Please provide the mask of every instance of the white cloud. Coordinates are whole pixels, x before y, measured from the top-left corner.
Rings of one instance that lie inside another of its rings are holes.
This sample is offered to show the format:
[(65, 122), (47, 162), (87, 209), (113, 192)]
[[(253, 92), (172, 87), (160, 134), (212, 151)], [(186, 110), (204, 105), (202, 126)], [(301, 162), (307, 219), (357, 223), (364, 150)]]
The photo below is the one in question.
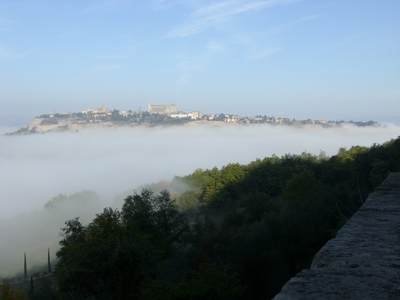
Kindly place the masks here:
[(200, 32), (211, 26), (226, 22), (236, 15), (243, 13), (267, 8), (282, 4), (286, 4), (294, 1), (276, 0), (271, 0), (267, 1), (247, 2), (237, 1), (229, 1), (218, 3), (216, 3), (202, 7), (193, 12), (188, 19), (183, 25), (177, 27), (166, 35), (169, 37), (186, 37)]
[(214, 3), (212, 4), (201, 8), (196, 10), (192, 15), (193, 16), (207, 16), (215, 14), (226, 9), (230, 7), (235, 4), (231, 1), (226, 1), (228, 2)]

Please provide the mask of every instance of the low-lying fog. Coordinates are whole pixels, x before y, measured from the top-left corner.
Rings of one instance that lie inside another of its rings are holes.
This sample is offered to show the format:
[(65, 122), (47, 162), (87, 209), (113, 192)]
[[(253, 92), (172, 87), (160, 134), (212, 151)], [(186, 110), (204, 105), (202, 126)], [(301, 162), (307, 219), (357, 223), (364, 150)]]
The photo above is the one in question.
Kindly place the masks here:
[[(111, 205), (115, 196), (129, 189), (133, 190), (143, 184), (172, 179), (174, 175), (186, 175), (198, 168), (220, 167), (229, 163), (237, 163), (246, 164), (254, 160), (275, 154), (279, 156), (289, 153), (299, 154), (304, 151), (318, 155), (322, 149), (328, 156), (336, 154), (340, 147), (350, 147), (354, 145), (370, 146), (374, 143), (382, 143), (398, 136), (400, 132), (400, 127), (389, 125), (385, 127), (360, 127), (346, 126), (339, 128), (327, 129), (316, 127), (301, 129), (283, 126), (274, 127), (267, 125), (239, 127), (233, 126), (212, 127), (204, 126), (199, 127), (139, 128), (84, 130), (78, 133), (67, 132), (39, 134), (20, 136), (0, 136), (0, 199), (1, 203), (0, 218), (0, 276), (14, 275), (23, 269), (23, 252), (27, 253), (28, 267), (41, 263), (46, 264), (47, 248), (50, 247), (53, 258), (57, 247), (60, 229), (66, 220), (80, 215), (87, 223), (95, 213), (101, 212), (103, 207)], [(83, 190), (95, 191), (100, 197), (100, 202), (93, 201), (93, 207), (80, 208), (75, 206), (53, 211), (43, 210), (43, 206), (54, 197), (60, 194), (70, 195)]]

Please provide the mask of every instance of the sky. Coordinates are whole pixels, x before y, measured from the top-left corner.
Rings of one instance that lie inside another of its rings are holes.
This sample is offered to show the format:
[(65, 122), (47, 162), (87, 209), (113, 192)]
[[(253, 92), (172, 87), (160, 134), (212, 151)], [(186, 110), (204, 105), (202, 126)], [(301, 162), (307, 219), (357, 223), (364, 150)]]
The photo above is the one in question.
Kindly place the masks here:
[(53, 112), (80, 111), (104, 105), (110, 109), (135, 110), (141, 107), (146, 110), (149, 102), (156, 104), (176, 104), (180, 110), (187, 112), (197, 110), (207, 113), (220, 113), (250, 116), (257, 114), (302, 119), (314, 119), (392, 122), (400, 124), (400, 2), (396, 0), (375, 1), (363, 0), (336, 0), (328, 1), (306, 0), (224, 0), (151, 0), (145, 1), (131, 0), (97, 1), (83, 0), (56, 1), (46, 0), (1, 0), (0, 5), (0, 119), (5, 126), (28, 121), (35, 116)]

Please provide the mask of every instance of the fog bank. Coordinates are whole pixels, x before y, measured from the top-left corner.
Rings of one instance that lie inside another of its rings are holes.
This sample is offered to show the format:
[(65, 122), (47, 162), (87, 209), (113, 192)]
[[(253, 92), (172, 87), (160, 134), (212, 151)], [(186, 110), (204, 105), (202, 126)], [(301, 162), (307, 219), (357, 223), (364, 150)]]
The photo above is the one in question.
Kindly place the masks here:
[[(174, 175), (186, 175), (198, 168), (207, 168), (220, 167), (229, 163), (237, 163), (246, 164), (258, 158), (263, 158), (274, 154), (280, 156), (289, 153), (299, 154), (304, 151), (318, 155), (322, 149), (328, 156), (336, 154), (340, 147), (350, 147), (354, 145), (370, 146), (374, 143), (382, 143), (400, 135), (400, 127), (389, 125), (385, 127), (363, 127), (346, 126), (339, 128), (326, 129), (319, 127), (299, 128), (266, 125), (242, 126), (228, 125), (218, 127), (201, 126), (195, 127), (146, 128), (131, 128), (92, 130), (85, 130), (78, 133), (69, 132), (38, 134), (22, 136), (0, 136), (0, 204), (0, 254), (0, 276), (6, 276), (5, 271), (22, 271), (23, 263), (23, 253), (27, 252), (29, 266), (40, 262), (46, 263), (47, 247), (51, 248), (53, 258), (57, 247), (60, 229), (65, 221), (76, 216), (81, 216), (85, 224), (105, 206), (111, 205), (115, 195), (144, 184), (172, 179)], [(84, 208), (75, 204), (67, 207), (63, 206), (56, 211), (43, 210), (44, 205), (55, 196), (62, 194), (70, 195), (83, 190), (91, 190), (100, 196), (100, 201)]]
[(263, 158), (274, 154), (279, 156), (289, 153), (301, 154), (304, 150), (317, 155), (322, 149), (329, 155), (336, 154), (340, 147), (350, 147), (354, 145), (370, 146), (374, 143), (382, 143), (399, 135), (400, 127), (390, 125), (383, 128), (345, 126), (341, 128), (327, 129), (316, 127), (301, 129), (283, 126), (260, 125), (240, 127), (234, 126), (209, 127), (205, 126), (193, 127), (147, 128), (132, 128), (101, 130), (89, 130), (76, 133), (71, 132), (38, 134), (23, 136), (0, 136), (0, 180), (1, 184), (0, 199), (3, 208), (0, 212), (0, 218), (9, 218), (16, 214), (42, 208), (45, 203), (60, 193), (69, 194), (83, 190), (92, 190), (99, 194), (104, 204), (108, 203), (115, 195), (127, 189), (132, 189), (143, 184), (170, 179), (175, 175), (189, 174), (198, 168), (220, 167), (229, 163), (237, 163), (246, 164), (258, 158)]

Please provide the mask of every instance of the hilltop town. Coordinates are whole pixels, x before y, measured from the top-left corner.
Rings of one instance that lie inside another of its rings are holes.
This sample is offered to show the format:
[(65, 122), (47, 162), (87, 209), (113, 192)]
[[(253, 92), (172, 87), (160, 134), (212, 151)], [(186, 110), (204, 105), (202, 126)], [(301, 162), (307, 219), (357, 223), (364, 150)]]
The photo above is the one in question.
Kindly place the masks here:
[(377, 122), (372, 121), (366, 122), (355, 122), (316, 120), (309, 119), (305, 120), (298, 120), (287, 118), (262, 115), (250, 116), (252, 117), (220, 113), (218, 114), (204, 114), (199, 111), (192, 111), (188, 113), (179, 110), (176, 104), (165, 105), (154, 105), (149, 103), (147, 111), (137, 110), (110, 110), (104, 105), (96, 109), (90, 109), (79, 112), (69, 112), (46, 114), (41, 115), (33, 119), (27, 127), (23, 127), (7, 135), (20, 134), (24, 134), (41, 133), (53, 131), (72, 131), (76, 132), (88, 128), (111, 127), (127, 127), (144, 126), (148, 127), (181, 125), (185, 126), (192, 125), (217, 125), (234, 124), (241, 126), (255, 124), (260, 124), (283, 125), (301, 127), (309, 125), (319, 125), (325, 127), (332, 127), (347, 124), (352, 124), (356, 126), (380, 126)]

